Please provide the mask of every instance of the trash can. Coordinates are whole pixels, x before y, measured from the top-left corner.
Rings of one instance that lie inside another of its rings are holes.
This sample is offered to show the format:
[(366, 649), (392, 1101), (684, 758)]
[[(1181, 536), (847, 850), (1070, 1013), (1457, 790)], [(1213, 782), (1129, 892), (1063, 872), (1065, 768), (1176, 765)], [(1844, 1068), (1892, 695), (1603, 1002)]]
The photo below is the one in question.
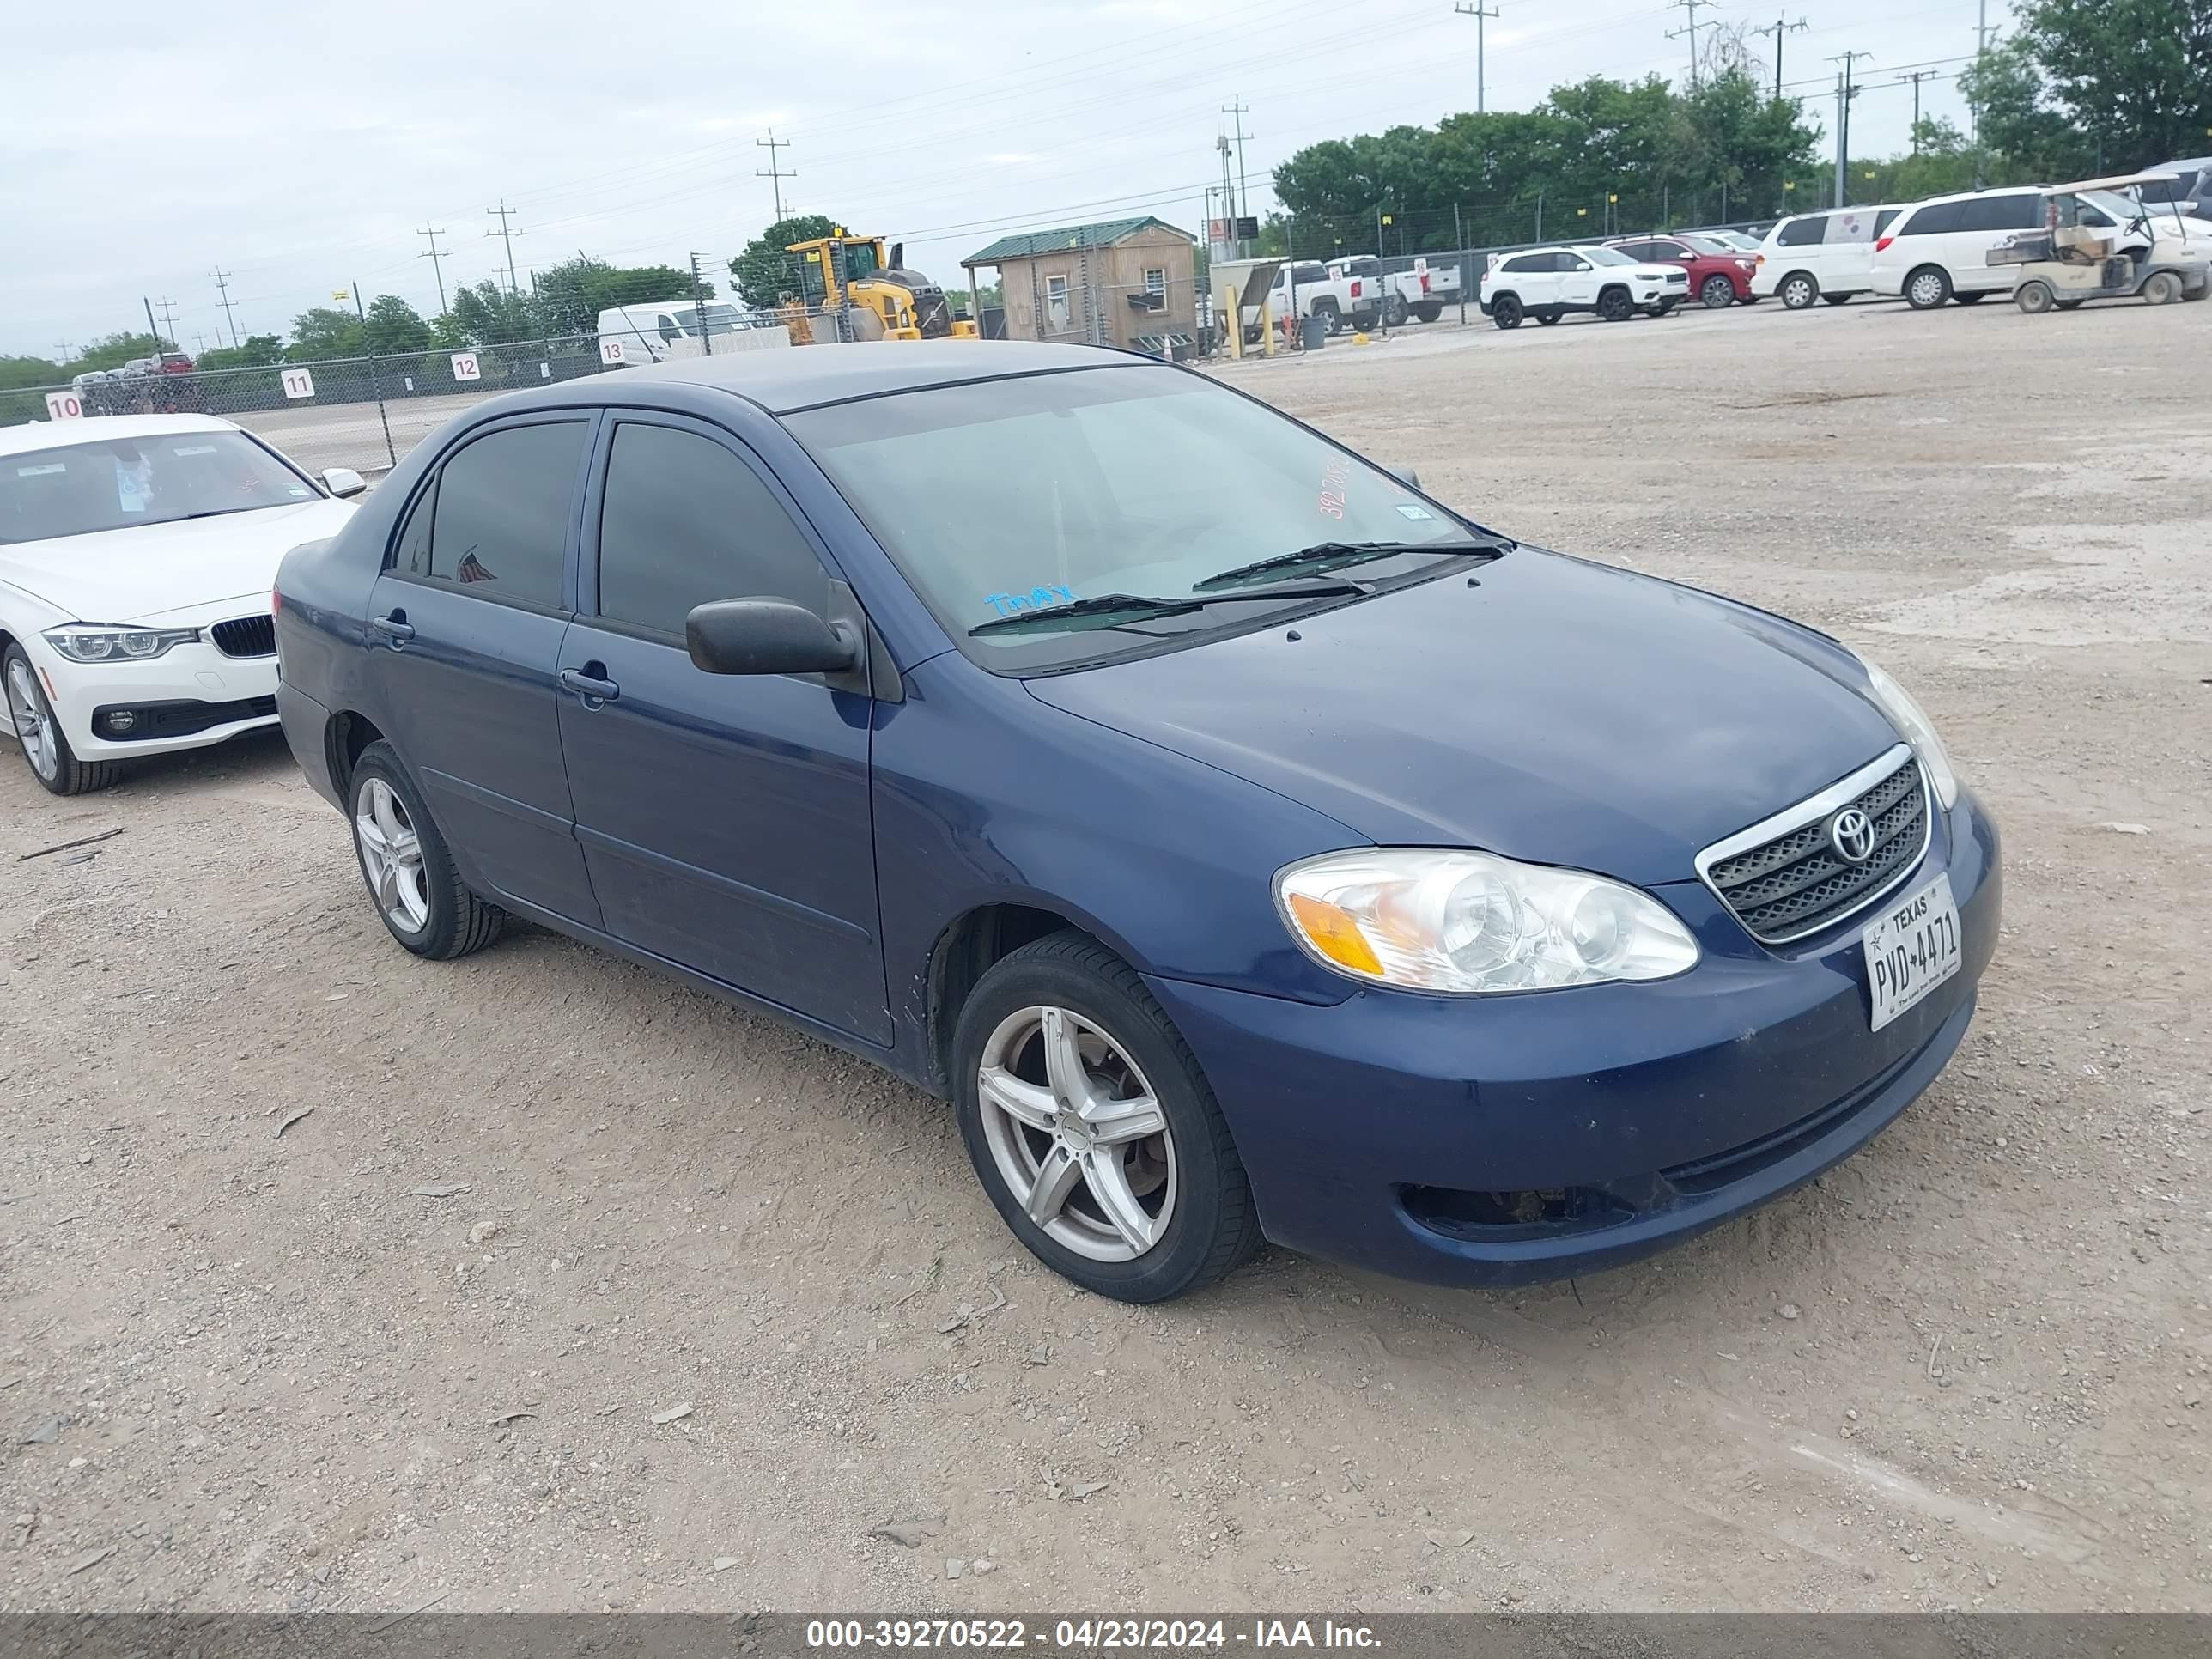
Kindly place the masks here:
[(1307, 315), (1302, 318), (1300, 337), (1302, 349), (1308, 351), (1316, 351), (1323, 349), (1328, 333), (1325, 319), (1317, 315)]

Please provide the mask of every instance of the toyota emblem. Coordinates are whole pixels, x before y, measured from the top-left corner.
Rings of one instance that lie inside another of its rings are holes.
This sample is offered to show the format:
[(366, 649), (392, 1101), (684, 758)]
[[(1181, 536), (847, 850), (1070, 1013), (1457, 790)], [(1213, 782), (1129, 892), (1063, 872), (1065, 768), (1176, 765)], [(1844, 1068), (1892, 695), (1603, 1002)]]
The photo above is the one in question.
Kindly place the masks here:
[(1854, 805), (1838, 811), (1831, 820), (1828, 828), (1829, 839), (1836, 852), (1846, 862), (1852, 865), (1863, 864), (1875, 851), (1876, 836), (1875, 823), (1865, 811)]

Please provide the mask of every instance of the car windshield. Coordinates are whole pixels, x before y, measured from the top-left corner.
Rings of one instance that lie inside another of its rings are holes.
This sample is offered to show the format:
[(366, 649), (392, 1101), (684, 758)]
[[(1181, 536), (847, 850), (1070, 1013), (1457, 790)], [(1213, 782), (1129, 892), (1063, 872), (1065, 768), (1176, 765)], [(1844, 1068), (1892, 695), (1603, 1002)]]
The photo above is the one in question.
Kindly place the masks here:
[(684, 305), (672, 312), (672, 317), (685, 335), (696, 337), (701, 332), (701, 318), (703, 313), (706, 335), (721, 336), (745, 325), (745, 319), (738, 309), (727, 304), (709, 301), (699, 306)]
[(1683, 233), (1679, 235), (1680, 240), (1698, 252), (1717, 255), (1732, 255), (1741, 250), (1716, 236), (1704, 234)]
[[(1311, 597), (1269, 599), (1262, 585), (1205, 589), (1206, 578), (1327, 542), (1404, 544), (1412, 548), (1331, 574), (1380, 587), (1435, 572), (1445, 553), (1417, 550), (1427, 544), (1466, 544), (1471, 531), (1409, 487), (1264, 406), (1192, 373), (1133, 365), (975, 382), (877, 398), (786, 416), (784, 423), (810, 451), (965, 653), (994, 672), (1049, 669), (1218, 635), (1316, 602)], [(1201, 609), (1099, 628), (1095, 616), (1081, 625), (970, 636), (977, 625), (1082, 599), (1126, 594), (1173, 600), (1204, 599)], [(1279, 580), (1314, 588), (1311, 574), (1291, 569)]]
[(0, 544), (16, 544), (252, 510), (316, 499), (318, 493), (302, 477), (244, 433), (223, 430), (186, 430), (129, 437), (109, 437), (0, 456)]
[(1601, 246), (1577, 247), (1572, 251), (1582, 255), (1595, 264), (1611, 265), (1636, 265), (1645, 262), (1634, 258), (1618, 249)]

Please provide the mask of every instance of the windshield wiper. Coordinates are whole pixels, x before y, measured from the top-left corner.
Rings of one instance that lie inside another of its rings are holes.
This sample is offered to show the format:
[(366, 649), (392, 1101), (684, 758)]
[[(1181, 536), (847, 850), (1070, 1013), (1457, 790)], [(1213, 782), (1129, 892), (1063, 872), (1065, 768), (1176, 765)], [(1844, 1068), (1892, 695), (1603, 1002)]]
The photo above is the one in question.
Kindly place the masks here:
[(1346, 580), (1300, 584), (1255, 584), (1233, 593), (1194, 593), (1184, 598), (1152, 597), (1121, 593), (1096, 596), (988, 620), (968, 629), (969, 636), (1027, 632), (1115, 628), (1128, 623), (1193, 613), (1212, 605), (1234, 600), (1291, 600), (1360, 596), (1370, 591), (1366, 585)]
[(1325, 542), (1227, 569), (1194, 584), (1194, 592), (1246, 585), (1256, 578), (1264, 578), (1292, 569), (1329, 570), (1408, 553), (1432, 553), (1449, 556), (1478, 552), (1503, 553), (1515, 544), (1501, 539), (1421, 543), (1383, 541)]

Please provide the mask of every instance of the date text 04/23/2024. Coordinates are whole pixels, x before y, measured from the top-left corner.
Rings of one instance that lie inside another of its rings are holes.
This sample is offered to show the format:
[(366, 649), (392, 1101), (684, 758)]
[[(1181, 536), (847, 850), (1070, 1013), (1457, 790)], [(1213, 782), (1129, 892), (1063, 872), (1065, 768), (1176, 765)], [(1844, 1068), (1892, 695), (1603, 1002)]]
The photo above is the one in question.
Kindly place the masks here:
[(833, 1619), (810, 1620), (804, 1633), (808, 1648), (823, 1650), (923, 1649), (1031, 1649), (1065, 1652), (1218, 1650), (1233, 1648), (1376, 1650), (1382, 1645), (1372, 1626), (1325, 1619), (1184, 1619), (1087, 1617), (1029, 1620), (1018, 1618)]

